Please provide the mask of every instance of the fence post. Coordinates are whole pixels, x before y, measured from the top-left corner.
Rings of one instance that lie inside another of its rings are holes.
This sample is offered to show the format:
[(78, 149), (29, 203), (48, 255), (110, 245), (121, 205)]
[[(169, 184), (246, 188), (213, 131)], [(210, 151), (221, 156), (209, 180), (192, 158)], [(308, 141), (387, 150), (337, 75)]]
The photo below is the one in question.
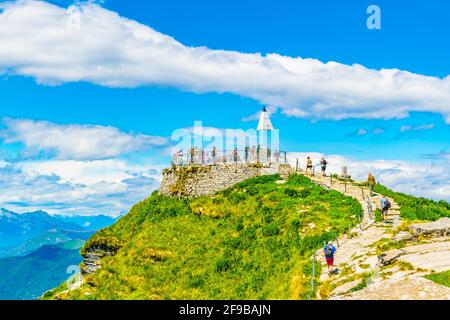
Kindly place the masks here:
[(330, 172), (330, 188), (332, 186), (333, 182), (332, 178), (332, 174)]
[(344, 181), (345, 189), (345, 194), (347, 191), (347, 178), (346, 176)]
[(351, 226), (349, 223), (348, 228), (348, 235), (350, 239), (351, 236)]
[(296, 172), (298, 172), (299, 166), (299, 161), (297, 157), (296, 162)]
[(340, 245), (339, 246), (339, 241), (338, 236), (336, 233), (335, 236), (336, 242), (338, 249)]
[(287, 164), (287, 153), (285, 150), (284, 153), (285, 164)]
[(314, 251), (313, 258), (312, 270), (311, 287), (311, 291), (314, 292), (314, 286), (315, 272), (316, 256), (315, 252)]

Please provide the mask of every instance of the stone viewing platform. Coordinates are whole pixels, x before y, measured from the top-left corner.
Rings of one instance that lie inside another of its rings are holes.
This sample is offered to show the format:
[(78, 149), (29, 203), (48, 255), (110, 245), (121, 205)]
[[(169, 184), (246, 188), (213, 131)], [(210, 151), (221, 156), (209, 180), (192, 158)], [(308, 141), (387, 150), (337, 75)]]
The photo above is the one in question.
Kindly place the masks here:
[(173, 166), (164, 170), (159, 192), (160, 194), (181, 197), (195, 197), (203, 195), (211, 195), (219, 191), (227, 188), (235, 184), (256, 176), (278, 174), (282, 177), (285, 178), (295, 171), (289, 164), (267, 163), (218, 163), (209, 165)]

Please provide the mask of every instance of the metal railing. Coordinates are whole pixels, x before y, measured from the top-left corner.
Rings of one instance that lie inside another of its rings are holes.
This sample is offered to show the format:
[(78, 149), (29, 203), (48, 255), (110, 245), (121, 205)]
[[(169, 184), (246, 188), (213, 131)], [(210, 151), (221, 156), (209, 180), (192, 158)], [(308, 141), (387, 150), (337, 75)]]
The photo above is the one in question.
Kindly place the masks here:
[(243, 164), (248, 163), (258, 163), (281, 164), (287, 164), (287, 151), (280, 151), (276, 150), (251, 148), (242, 150), (234, 149), (236, 150), (204, 150), (196, 148), (187, 151), (181, 150), (172, 155), (172, 164), (177, 166), (196, 165), (205, 165), (225, 163), (239, 163)]

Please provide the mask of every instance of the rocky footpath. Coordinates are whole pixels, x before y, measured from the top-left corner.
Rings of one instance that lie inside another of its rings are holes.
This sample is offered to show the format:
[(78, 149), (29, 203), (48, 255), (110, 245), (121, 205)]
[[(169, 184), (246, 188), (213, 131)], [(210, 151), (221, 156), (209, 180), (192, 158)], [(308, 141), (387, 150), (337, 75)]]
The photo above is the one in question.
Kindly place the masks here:
[(328, 275), (322, 250), (316, 251), (316, 255), (322, 262), (322, 271), (317, 298), (321, 299), (342, 300), (381, 300), (385, 299), (392, 300), (408, 299), (413, 300), (450, 300), (450, 288), (443, 286), (423, 277), (429, 273), (450, 270), (450, 218), (443, 218), (434, 222), (413, 224), (405, 227), (400, 219), (400, 209), (393, 199), (389, 199), (392, 205), (389, 215), (389, 224), (375, 222), (373, 213), (379, 205), (380, 195), (371, 196), (366, 188), (339, 181), (330, 181), (328, 177), (316, 176), (311, 179), (319, 184), (354, 197), (360, 202), (364, 209), (364, 218), (360, 226), (355, 228), (351, 232), (351, 236), (345, 235), (339, 238), (339, 244), (335, 258), (335, 264), (339, 271), (336, 275)]

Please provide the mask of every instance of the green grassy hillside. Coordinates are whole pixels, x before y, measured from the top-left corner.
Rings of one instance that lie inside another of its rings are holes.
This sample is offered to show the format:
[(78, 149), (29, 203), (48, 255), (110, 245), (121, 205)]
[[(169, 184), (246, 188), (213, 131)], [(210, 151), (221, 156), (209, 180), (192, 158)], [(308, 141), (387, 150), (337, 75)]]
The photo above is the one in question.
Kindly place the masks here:
[(86, 276), (85, 282), (80, 289), (66, 293), (55, 294), (52, 298), (69, 299), (305, 299), (313, 295), (309, 288), (312, 264), (311, 257), (312, 253), (337, 234), (345, 232), (349, 226), (356, 224), (357, 216), (362, 214), (362, 208), (356, 200), (334, 191), (330, 191), (312, 183), (307, 177), (294, 175), (284, 183), (277, 183), (279, 176), (263, 176), (242, 182), (211, 197), (201, 197), (189, 200), (160, 196), (156, 192), (150, 197), (134, 206), (130, 212), (115, 224), (95, 234), (86, 244), (82, 251), (86, 253), (92, 246), (108, 247), (118, 252), (113, 256), (102, 258), (103, 268), (92, 275)]
[(444, 217), (450, 217), (450, 203), (443, 200), (438, 202), (429, 199), (417, 197), (393, 191), (378, 183), (373, 190), (379, 193), (383, 194), (394, 199), (396, 203), (400, 206), (400, 214), (402, 219), (407, 220), (413, 220), (434, 221)]

